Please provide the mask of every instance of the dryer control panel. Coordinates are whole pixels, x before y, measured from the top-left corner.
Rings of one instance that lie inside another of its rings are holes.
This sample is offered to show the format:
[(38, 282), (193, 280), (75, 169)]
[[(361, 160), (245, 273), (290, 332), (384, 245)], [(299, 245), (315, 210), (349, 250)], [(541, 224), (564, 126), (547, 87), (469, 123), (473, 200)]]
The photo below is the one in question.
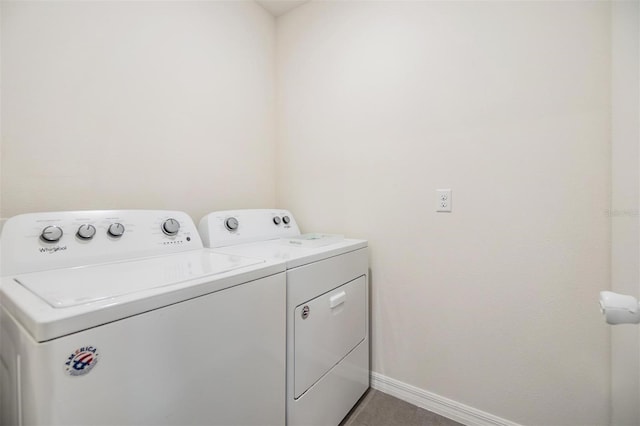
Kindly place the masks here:
[(5, 224), (0, 238), (2, 266), (2, 276), (69, 267), (84, 266), (93, 264), (194, 250), (203, 247), (195, 225), (188, 214), (178, 211), (150, 210), (100, 210), (98, 211), (80, 211), (33, 213), (20, 215), (10, 218)]
[(251, 242), (264, 241), (285, 237), (294, 237), (300, 235), (300, 231), (292, 214), (288, 210), (274, 209), (244, 209), (213, 212), (201, 219), (199, 226), (199, 231), (205, 246), (210, 247), (222, 247)]

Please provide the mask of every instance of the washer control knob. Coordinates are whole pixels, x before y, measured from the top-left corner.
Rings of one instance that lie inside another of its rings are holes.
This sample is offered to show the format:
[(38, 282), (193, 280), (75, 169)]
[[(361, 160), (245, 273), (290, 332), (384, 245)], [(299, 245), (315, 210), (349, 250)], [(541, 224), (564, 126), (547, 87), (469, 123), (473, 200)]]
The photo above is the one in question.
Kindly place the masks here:
[(237, 219), (233, 217), (230, 217), (225, 220), (225, 227), (230, 231), (234, 231), (238, 229), (239, 224)]
[(57, 226), (46, 226), (42, 231), (40, 237), (43, 241), (47, 242), (51, 242), (51, 243), (59, 241), (63, 234), (63, 230)]
[(273, 222), (275, 225), (279, 225), (281, 222), (281, 221), (280, 217), (276, 216), (273, 218)]
[(125, 226), (120, 223), (114, 223), (109, 226), (108, 230), (108, 234), (113, 237), (120, 237), (124, 234), (125, 230)]
[(78, 229), (76, 235), (80, 238), (86, 240), (92, 239), (96, 233), (96, 229), (93, 225), (89, 224), (82, 224)]
[(284, 216), (283, 215), (282, 220), (284, 223), (284, 224), (288, 224), (290, 223), (290, 219), (289, 216)]
[(166, 235), (173, 236), (177, 234), (180, 228), (180, 224), (176, 219), (170, 218), (166, 220), (165, 220), (162, 225), (162, 230)]

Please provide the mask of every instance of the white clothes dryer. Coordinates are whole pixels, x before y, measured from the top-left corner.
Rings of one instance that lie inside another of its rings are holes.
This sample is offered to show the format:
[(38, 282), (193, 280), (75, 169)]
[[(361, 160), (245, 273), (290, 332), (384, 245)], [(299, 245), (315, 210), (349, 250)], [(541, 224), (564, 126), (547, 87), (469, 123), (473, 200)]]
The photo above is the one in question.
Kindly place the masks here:
[(69, 424), (114, 425), (277, 425), (285, 422), (285, 265), (281, 262), (217, 253), (205, 248), (189, 215), (176, 211), (114, 210), (25, 214), (7, 220), (1, 236), (2, 280), (0, 290), (0, 418), (3, 425), (65, 425)]
[(287, 422), (288, 426), (307, 425), (338, 425), (369, 387), (369, 325), (367, 240), (345, 239), (341, 236), (320, 234), (301, 234), (292, 213), (285, 210), (236, 210), (210, 213), (200, 221), (199, 230), (205, 245), (222, 253), (287, 262)]

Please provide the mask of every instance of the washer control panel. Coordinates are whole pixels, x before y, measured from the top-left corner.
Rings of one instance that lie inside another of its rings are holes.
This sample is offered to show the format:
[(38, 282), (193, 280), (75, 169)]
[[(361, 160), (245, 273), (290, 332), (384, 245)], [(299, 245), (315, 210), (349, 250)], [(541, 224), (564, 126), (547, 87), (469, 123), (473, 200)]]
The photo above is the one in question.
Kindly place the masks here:
[(133, 210), (101, 210), (97, 211), (53, 212), (22, 214), (9, 219), (4, 225), (0, 242), (2, 251), (2, 275), (32, 272), (68, 267), (83, 266), (98, 263), (120, 260), (130, 260), (140, 257), (159, 255), (202, 248), (202, 244), (195, 225), (187, 213), (177, 211)]
[(291, 213), (287, 210), (271, 209), (248, 209), (244, 210), (234, 210), (214, 212), (201, 219), (198, 229), (206, 247), (220, 247), (258, 241), (263, 241), (285, 237), (291, 237), (300, 235), (300, 231)]

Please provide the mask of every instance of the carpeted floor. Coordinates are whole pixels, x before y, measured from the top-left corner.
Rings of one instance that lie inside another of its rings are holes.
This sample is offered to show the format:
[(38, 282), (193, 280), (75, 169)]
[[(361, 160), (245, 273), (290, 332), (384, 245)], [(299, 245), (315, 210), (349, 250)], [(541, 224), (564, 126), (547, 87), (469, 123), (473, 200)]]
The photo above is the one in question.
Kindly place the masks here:
[(343, 421), (340, 426), (463, 426), (459, 423), (411, 404), (379, 391), (370, 388), (369, 390)]

